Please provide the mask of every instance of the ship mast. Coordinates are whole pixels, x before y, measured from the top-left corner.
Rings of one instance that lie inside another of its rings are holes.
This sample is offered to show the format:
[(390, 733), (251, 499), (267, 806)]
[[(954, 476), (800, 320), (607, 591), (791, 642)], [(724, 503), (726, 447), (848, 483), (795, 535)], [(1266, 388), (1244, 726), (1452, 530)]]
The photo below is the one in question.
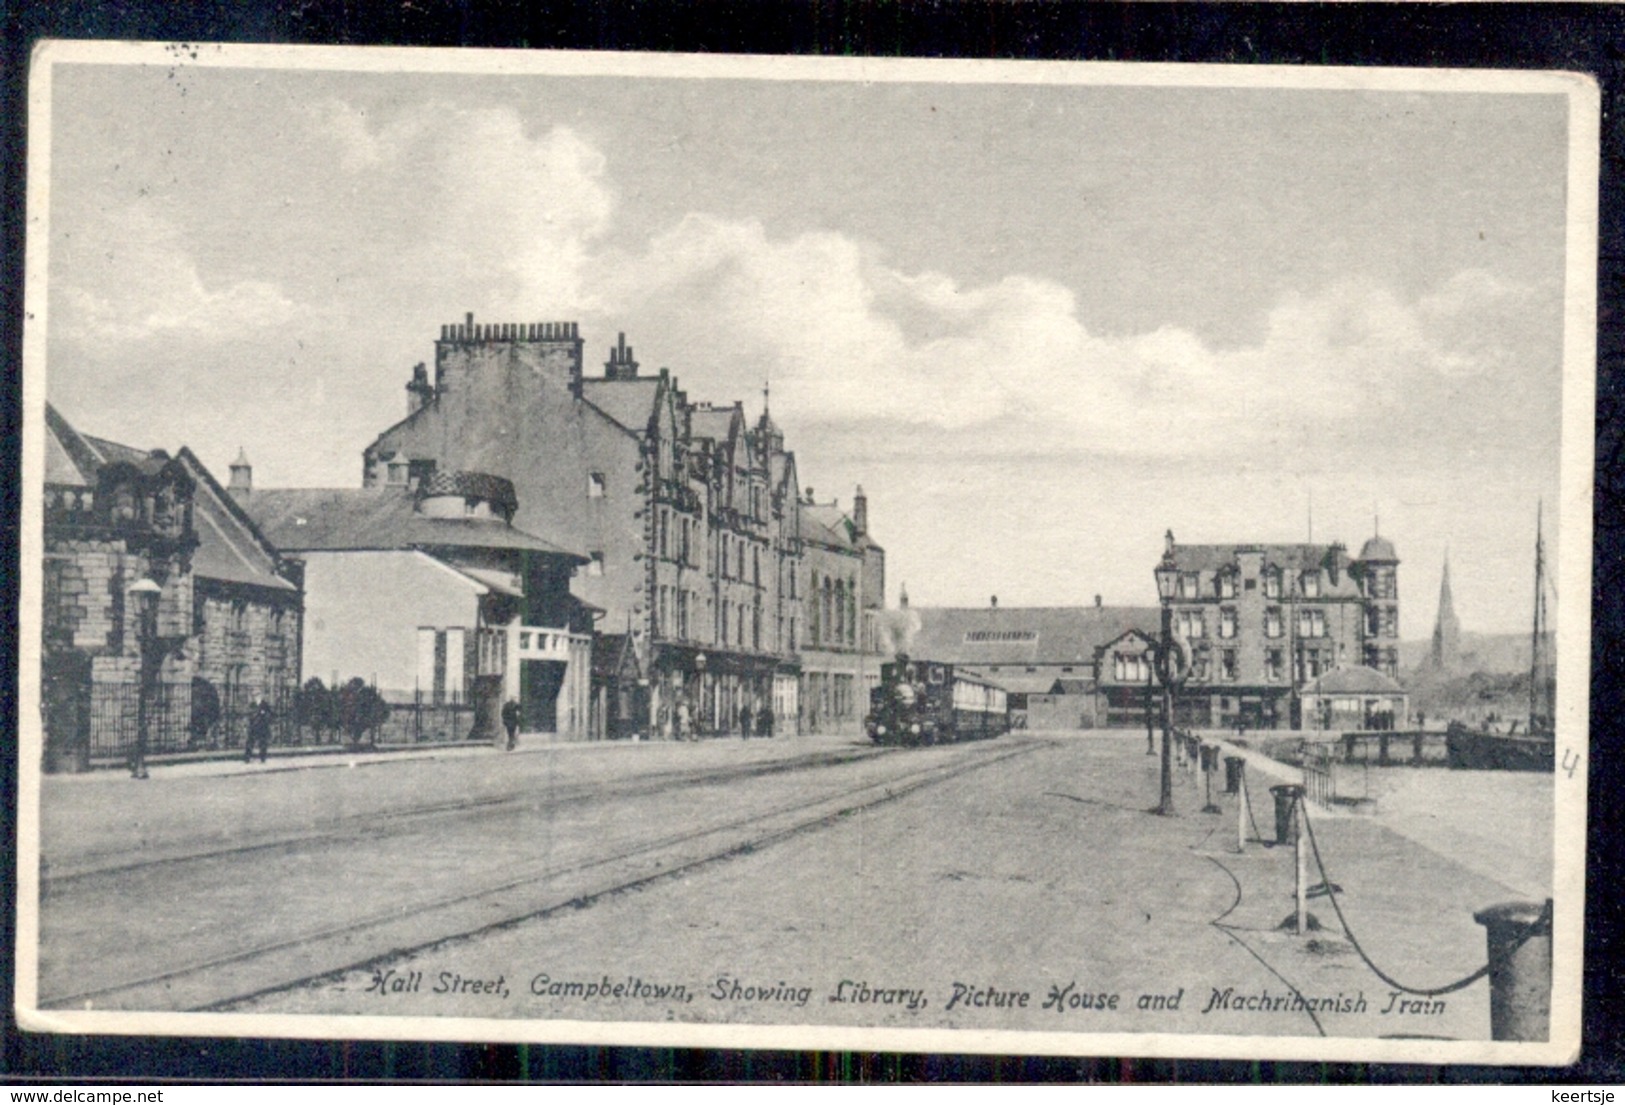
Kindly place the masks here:
[(1555, 703), (1549, 677), (1550, 666), (1548, 631), (1548, 614), (1545, 577), (1546, 571), (1542, 523), (1543, 501), (1537, 507), (1537, 534), (1535, 554), (1535, 588), (1531, 645), (1531, 657), (1529, 699), (1529, 724), (1531, 732), (1540, 729), (1551, 731), (1555, 724)]

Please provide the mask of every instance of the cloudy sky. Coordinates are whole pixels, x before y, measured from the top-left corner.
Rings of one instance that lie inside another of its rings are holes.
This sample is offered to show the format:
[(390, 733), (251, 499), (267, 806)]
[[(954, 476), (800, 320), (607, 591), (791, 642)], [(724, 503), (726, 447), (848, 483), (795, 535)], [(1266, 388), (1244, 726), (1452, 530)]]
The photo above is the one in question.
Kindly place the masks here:
[(52, 94), (47, 382), (50, 399), (84, 431), (140, 445), (193, 448), (220, 475), (243, 446), (262, 486), (356, 485), (363, 446), (405, 413), (405, 381), (448, 321), (580, 320), (591, 372), (623, 329), (647, 371), (668, 365), (693, 397), (760, 406), (765, 379), (804, 478), (823, 500), (865, 486), (891, 578), (921, 604), (1150, 603), (1163, 530), (1202, 543), (1305, 540), (1341, 539), (1355, 551), (1378, 525), (1400, 550), (1403, 636), (1428, 635), (1447, 545), (1458, 611), (1469, 631), (1527, 628), (1535, 502), (1558, 496), (1568, 102), (1558, 95), (1073, 84), (1067, 67), (1002, 83), (653, 78), (173, 66), (58, 64)]

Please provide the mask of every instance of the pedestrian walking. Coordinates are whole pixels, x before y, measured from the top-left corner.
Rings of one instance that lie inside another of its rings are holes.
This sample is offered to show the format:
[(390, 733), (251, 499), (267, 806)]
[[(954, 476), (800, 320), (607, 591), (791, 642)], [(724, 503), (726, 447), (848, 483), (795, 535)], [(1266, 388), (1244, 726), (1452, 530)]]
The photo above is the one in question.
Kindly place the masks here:
[(506, 732), (506, 749), (510, 751), (516, 749), (517, 737), (521, 714), (520, 709), (516, 701), (509, 699), (503, 706), (501, 712), (501, 719)]
[(678, 740), (685, 741), (693, 739), (693, 733), (691, 724), (690, 708), (686, 697), (678, 700), (677, 709), (677, 732)]
[(260, 761), (266, 763), (272, 728), (272, 710), (268, 703), (262, 698), (254, 708), (250, 720), (247, 740), (245, 744), (245, 764), (252, 761), (254, 750), (258, 749)]
[(739, 720), (741, 739), (749, 739), (751, 732), (752, 710), (747, 702), (740, 707)]

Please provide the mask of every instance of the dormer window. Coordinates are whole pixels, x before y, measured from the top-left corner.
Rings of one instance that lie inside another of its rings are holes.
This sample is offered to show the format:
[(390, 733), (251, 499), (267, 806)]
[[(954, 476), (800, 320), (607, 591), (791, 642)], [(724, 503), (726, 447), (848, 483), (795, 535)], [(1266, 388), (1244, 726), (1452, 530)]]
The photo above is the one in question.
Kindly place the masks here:
[(1217, 589), (1220, 598), (1235, 598), (1237, 593), (1236, 574), (1232, 571), (1221, 571), (1217, 577)]
[(1263, 576), (1265, 598), (1279, 598), (1281, 594), (1281, 574), (1279, 569), (1271, 568), (1266, 570)]
[(1304, 597), (1314, 598), (1320, 596), (1320, 574), (1318, 570), (1309, 570), (1303, 572), (1301, 576), (1301, 592)]

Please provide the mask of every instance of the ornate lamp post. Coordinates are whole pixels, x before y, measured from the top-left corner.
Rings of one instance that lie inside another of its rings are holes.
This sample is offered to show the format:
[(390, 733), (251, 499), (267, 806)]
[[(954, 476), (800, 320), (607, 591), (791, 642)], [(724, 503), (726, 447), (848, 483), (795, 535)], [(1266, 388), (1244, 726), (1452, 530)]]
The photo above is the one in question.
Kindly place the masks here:
[(1161, 608), (1161, 633), (1154, 666), (1157, 678), (1162, 687), (1162, 714), (1163, 728), (1161, 754), (1159, 803), (1154, 812), (1169, 817), (1174, 813), (1172, 794), (1172, 762), (1173, 694), (1177, 685), (1183, 682), (1187, 669), (1184, 650), (1173, 636), (1171, 602), (1175, 595), (1179, 573), (1173, 554), (1173, 536), (1170, 529), (1165, 536), (1165, 552), (1154, 572)]
[(136, 605), (138, 618), (139, 676), (136, 744), (128, 760), (132, 778), (144, 779), (148, 777), (145, 760), (149, 743), (150, 724), (155, 686), (162, 655), (157, 633), (156, 614), (162, 588), (150, 578), (144, 577), (129, 587), (127, 593)]

